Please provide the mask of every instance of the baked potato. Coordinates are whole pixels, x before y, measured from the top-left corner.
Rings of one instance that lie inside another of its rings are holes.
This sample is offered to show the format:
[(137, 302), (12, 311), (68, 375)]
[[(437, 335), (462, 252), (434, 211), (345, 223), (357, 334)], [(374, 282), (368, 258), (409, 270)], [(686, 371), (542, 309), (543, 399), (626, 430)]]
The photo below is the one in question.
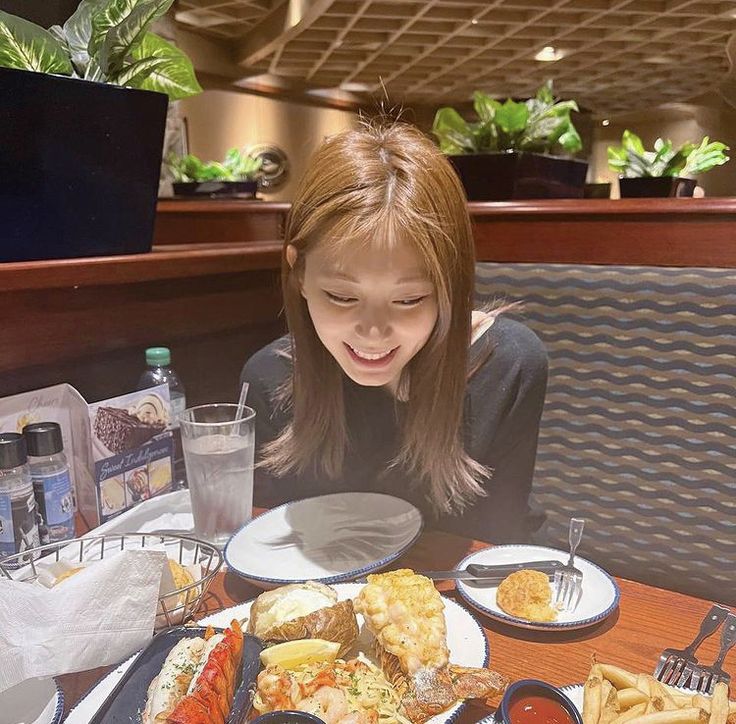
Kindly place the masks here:
[(317, 638), (339, 643), (341, 647), (338, 656), (343, 656), (351, 647), (359, 632), (352, 600), (338, 601), (336, 592), (330, 587), (320, 583), (309, 581), (302, 584), (290, 584), (262, 593), (254, 602), (251, 608), (247, 631), (267, 642), (280, 642), (308, 638)]

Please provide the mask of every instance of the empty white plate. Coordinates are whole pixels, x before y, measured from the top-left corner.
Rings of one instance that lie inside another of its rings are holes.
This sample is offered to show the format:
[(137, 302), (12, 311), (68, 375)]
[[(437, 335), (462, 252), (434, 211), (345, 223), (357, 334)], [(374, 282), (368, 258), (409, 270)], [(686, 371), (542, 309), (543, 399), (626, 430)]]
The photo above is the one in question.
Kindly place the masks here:
[(233, 535), (226, 547), (224, 555), (229, 568), (261, 587), (270, 588), (284, 584), (312, 580), (328, 583), (347, 581), (385, 567), (408, 549), (416, 540), (422, 529), (422, 516), (417, 508), (403, 499), (377, 493), (350, 492), (332, 494), (290, 502), (254, 518)]
[[(490, 656), (488, 641), (483, 630), (472, 614), (454, 601), (443, 597), (448, 647), (450, 651), (450, 659), (453, 664), (470, 667), (482, 667), (488, 664)], [(93, 688), (69, 715), (65, 724), (86, 724), (97, 711), (135, 658), (132, 657), (111, 672)], [(252, 600), (216, 613), (202, 619), (197, 623), (219, 627), (227, 627), (233, 618), (244, 620), (249, 617)], [(358, 651), (363, 651), (369, 658), (373, 658), (372, 636), (365, 626), (362, 615), (357, 614), (360, 636), (346, 658), (356, 655)], [(426, 724), (449, 724), (456, 719), (464, 704), (458, 703), (441, 714), (429, 719)], [(357, 597), (363, 585), (347, 583), (334, 585), (339, 600)]]
[(33, 678), (25, 681), (5, 691), (0, 694), (0, 721), (16, 724), (58, 724), (62, 718), (64, 703), (63, 694), (53, 678)]
[[(470, 605), (492, 618), (514, 626), (538, 630), (567, 630), (586, 627), (600, 622), (613, 612), (618, 605), (620, 595), (618, 586), (613, 578), (601, 568), (586, 559), (576, 556), (574, 565), (583, 572), (583, 588), (581, 600), (574, 612), (559, 612), (557, 622), (534, 622), (513, 616), (503, 611), (496, 602), (497, 587), (479, 587), (463, 581), (457, 581), (457, 590)], [(563, 551), (542, 546), (520, 545), (502, 545), (481, 550), (470, 555), (458, 564), (457, 569), (465, 569), (469, 563), (487, 565), (516, 563), (528, 561), (557, 559), (566, 563), (569, 554)]]

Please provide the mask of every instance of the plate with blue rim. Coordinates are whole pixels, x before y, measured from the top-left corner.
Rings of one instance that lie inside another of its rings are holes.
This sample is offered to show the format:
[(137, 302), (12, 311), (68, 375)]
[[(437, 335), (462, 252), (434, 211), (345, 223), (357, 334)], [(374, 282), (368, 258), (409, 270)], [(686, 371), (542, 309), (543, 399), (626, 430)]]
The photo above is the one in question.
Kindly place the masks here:
[[(456, 601), (443, 597), (448, 646), (452, 663), (460, 666), (479, 667), (487, 666), (490, 661), (490, 648), (484, 631), (474, 616)], [(136, 659), (136, 654), (114, 669), (91, 689), (71, 712), (65, 724), (88, 724)], [(199, 625), (210, 625), (216, 627), (226, 627), (233, 618), (243, 621), (249, 618), (253, 600), (230, 607), (197, 621)], [(360, 631), (358, 639), (346, 658), (354, 656), (360, 651), (373, 659), (372, 637), (365, 627), (362, 615), (357, 614)], [(453, 724), (466, 705), (459, 701), (447, 710), (429, 720), (424, 724)], [(362, 584), (344, 583), (333, 585), (339, 600), (354, 599), (360, 591)]]
[[(618, 606), (620, 597), (619, 587), (613, 577), (597, 565), (577, 555), (574, 564), (583, 572), (582, 595), (578, 605), (573, 612), (560, 612), (556, 621), (548, 622), (536, 622), (510, 615), (498, 606), (496, 598), (498, 587), (482, 587), (463, 581), (457, 581), (457, 590), (468, 604), (490, 618), (517, 627), (536, 630), (549, 631), (572, 630), (598, 624), (614, 612)], [(556, 559), (566, 563), (569, 556), (567, 552), (543, 546), (525, 545), (500, 545), (478, 551), (464, 558), (455, 568), (464, 569), (469, 564), (489, 565), (519, 563), (527, 561)]]
[(226, 545), (224, 554), (227, 567), (263, 589), (311, 580), (329, 584), (349, 581), (386, 567), (412, 546), (422, 531), (423, 523), (421, 513), (414, 505), (400, 498), (380, 493), (360, 492), (345, 492), (303, 499), (287, 503), (264, 513), (248, 522), (232, 536)]
[(54, 678), (33, 678), (25, 681), (0, 693), (0, 720), (10, 722), (23, 722), (23, 724), (57, 724), (61, 722), (64, 710), (64, 695)]

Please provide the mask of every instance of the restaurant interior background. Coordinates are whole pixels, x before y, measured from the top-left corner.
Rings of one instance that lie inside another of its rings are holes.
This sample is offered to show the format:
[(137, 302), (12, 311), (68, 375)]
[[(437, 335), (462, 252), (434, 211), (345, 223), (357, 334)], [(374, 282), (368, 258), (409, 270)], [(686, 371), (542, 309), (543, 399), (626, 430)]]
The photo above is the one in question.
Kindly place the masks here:
[[(615, 177), (606, 162), (606, 146), (619, 141), (624, 127), (637, 131), (648, 145), (659, 135), (678, 143), (708, 135), (736, 149), (736, 76), (733, 68), (736, 3), (731, 0), (430, 0), (423, 2), (364, 0), (176, 0), (171, 12), (155, 29), (179, 45), (191, 57), (204, 93), (170, 104), (169, 127), (174, 137), (203, 159), (220, 159), (231, 146), (263, 145), (280, 149), (289, 162), (286, 183), (259, 195), (266, 201), (288, 201), (308, 156), (325, 136), (355, 124), (359, 110), (374, 113), (381, 106), (403, 109), (403, 116), (429, 132), (436, 109), (446, 104), (470, 112), (472, 91), (478, 87), (498, 98), (525, 98), (550, 77), (557, 97), (577, 100), (582, 112), (574, 115), (590, 162), (587, 181), (612, 181), (612, 196), (618, 195)], [(31, 324), (43, 341), (32, 364), (21, 354), (7, 353), (0, 374), (0, 396), (68, 380), (90, 399), (99, 399), (132, 388), (143, 363), (143, 349), (150, 344), (169, 344), (193, 402), (236, 396), (237, 374), (248, 354), (283, 331), (276, 277), (276, 252), (271, 250), (273, 268), (251, 271), (244, 291), (244, 277), (220, 275), (175, 281), (151, 273), (137, 285), (127, 281), (116, 286), (112, 261), (93, 272), (104, 284), (78, 283), (71, 273), (69, 285), (33, 281), (28, 288), (16, 276), (12, 305), (27, 311), (15, 321), (19, 334)], [(69, 17), (78, 0), (0, 0), (0, 7), (46, 26)], [(736, 190), (736, 163), (715, 168), (697, 180), (707, 197), (732, 197)], [(101, 324), (113, 325), (103, 341), (96, 333)], [(74, 338), (79, 328), (88, 334), (84, 342)], [(161, 195), (171, 194), (170, 185), (163, 182)], [(259, 238), (269, 238), (265, 226)]]
[[(439, 0), (176, 0), (163, 32), (191, 57), (204, 93), (179, 102), (171, 112), (185, 124), (189, 151), (204, 159), (219, 159), (232, 146), (269, 144), (284, 150), (291, 169), (287, 181), (266, 196), (269, 200), (288, 200), (307, 158), (324, 136), (354, 125), (359, 109), (374, 113), (382, 101), (428, 131), (436, 108), (445, 104), (470, 111), (472, 90), (479, 88), (498, 98), (527, 98), (546, 78), (553, 78), (557, 96), (576, 99), (583, 113), (576, 117), (590, 161), (588, 181), (615, 181), (615, 174), (607, 168), (606, 146), (619, 141), (624, 128), (635, 129), (649, 146), (658, 135), (678, 143), (708, 135), (736, 148), (736, 81), (727, 46), (736, 28), (736, 3), (731, 0), (489, 0), (485, 2)], [(48, 26), (69, 17), (77, 0), (1, 0), (0, 8)], [(732, 196), (736, 187), (736, 165), (730, 163), (706, 174), (699, 181), (707, 196)]]

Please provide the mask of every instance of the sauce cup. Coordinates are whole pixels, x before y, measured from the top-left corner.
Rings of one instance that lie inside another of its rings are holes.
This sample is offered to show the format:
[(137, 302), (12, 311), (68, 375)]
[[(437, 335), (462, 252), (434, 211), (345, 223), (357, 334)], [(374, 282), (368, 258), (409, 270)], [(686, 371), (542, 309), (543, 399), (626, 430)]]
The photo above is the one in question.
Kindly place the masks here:
[(563, 724), (582, 724), (582, 718), (577, 708), (569, 698), (559, 689), (541, 680), (528, 679), (515, 682), (507, 689), (499, 707), (500, 720), (505, 724), (546, 724), (553, 721)]

